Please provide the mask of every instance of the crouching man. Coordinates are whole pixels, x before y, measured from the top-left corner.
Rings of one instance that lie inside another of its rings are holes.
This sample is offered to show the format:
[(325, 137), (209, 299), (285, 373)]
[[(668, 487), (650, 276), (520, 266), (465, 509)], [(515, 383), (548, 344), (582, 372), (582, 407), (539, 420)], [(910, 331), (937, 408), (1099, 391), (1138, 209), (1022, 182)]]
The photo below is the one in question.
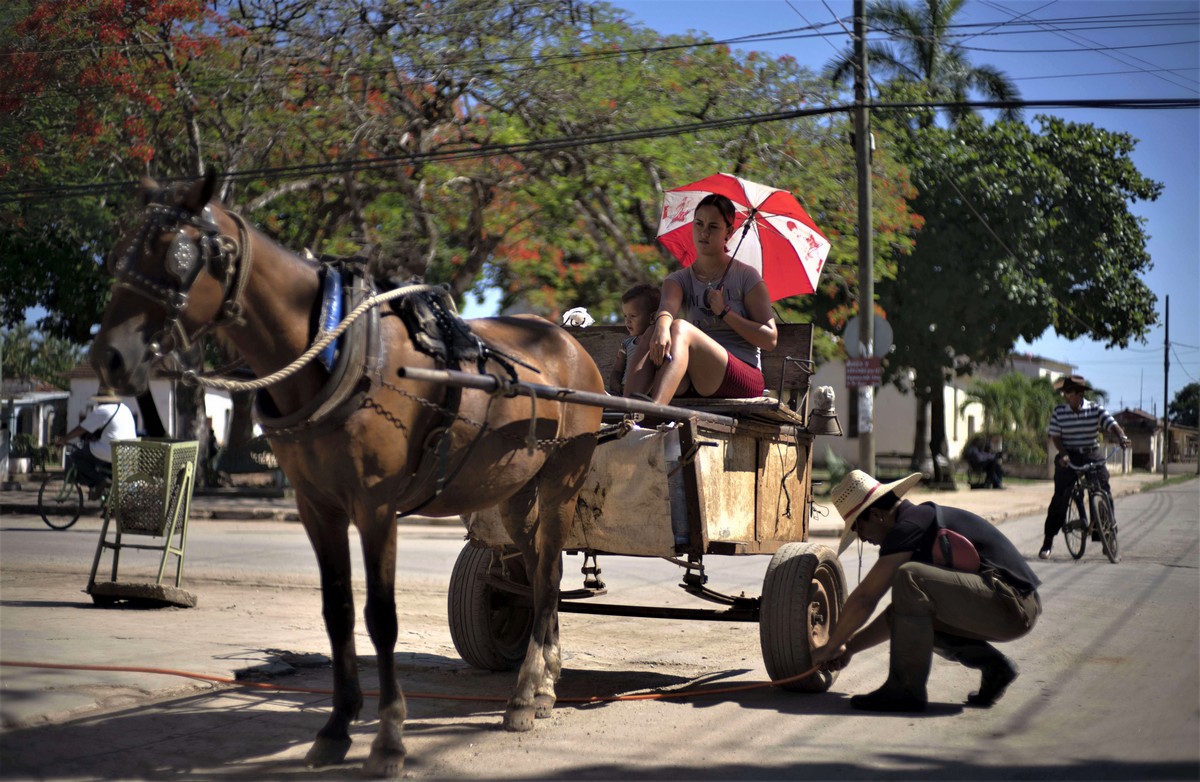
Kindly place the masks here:
[[(848, 597), (839, 620), (831, 630), (828, 643), (813, 650), (813, 663), (835, 669), (844, 668), (855, 654), (890, 639), (891, 651), (888, 680), (877, 691), (851, 697), (851, 706), (861, 710), (895, 712), (925, 711), (927, 703), (926, 687), (933, 652), (981, 672), (981, 687), (966, 699), (969, 706), (990, 707), (1018, 675), (1017, 666), (988, 641), (1011, 641), (1031, 631), (1042, 610), (1036, 587), (1041, 583), (1013, 544), (989, 522), (967, 511), (930, 504), (916, 505), (901, 498), (922, 479), (919, 473), (886, 485), (856, 469), (834, 488), (833, 501), (845, 523), (838, 554), (845, 550), (854, 537), (880, 547), (878, 561)], [(974, 573), (933, 563), (945, 560), (934, 555), (939, 526), (964, 537), (972, 546), (957, 540), (969, 556), (958, 555), (956, 566), (976, 569)], [(868, 624), (879, 602), (891, 590), (891, 605)]]

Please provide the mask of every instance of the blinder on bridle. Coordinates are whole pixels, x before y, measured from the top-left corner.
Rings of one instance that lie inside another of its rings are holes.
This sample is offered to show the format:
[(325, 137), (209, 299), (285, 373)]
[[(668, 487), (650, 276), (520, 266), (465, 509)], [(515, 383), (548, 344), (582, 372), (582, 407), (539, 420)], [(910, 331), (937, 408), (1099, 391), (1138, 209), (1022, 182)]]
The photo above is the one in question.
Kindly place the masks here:
[[(217, 225), (213, 208), (207, 205), (199, 216), (184, 208), (151, 202), (144, 208), (142, 220), (133, 239), (122, 254), (114, 260), (110, 258), (109, 266), (118, 286), (132, 291), (163, 307), (167, 316), (162, 328), (150, 341), (146, 349), (153, 361), (164, 358), (163, 343), (168, 336), (177, 335), (180, 339), (172, 347), (176, 350), (186, 350), (206, 333), (226, 323), (242, 321), (241, 294), (249, 273), (248, 233), (244, 220), (229, 211), (239, 228), (239, 239), (223, 235)], [(189, 294), (201, 271), (206, 269), (221, 284), (223, 296), (219, 317), (200, 327), (195, 334), (188, 335), (181, 322), (182, 315), (188, 304)], [(175, 232), (163, 259), (163, 269), (169, 281), (154, 279), (137, 268), (137, 259), (153, 251), (152, 242), (167, 232)], [(195, 228), (200, 237), (194, 238), (184, 231), (185, 226)]]

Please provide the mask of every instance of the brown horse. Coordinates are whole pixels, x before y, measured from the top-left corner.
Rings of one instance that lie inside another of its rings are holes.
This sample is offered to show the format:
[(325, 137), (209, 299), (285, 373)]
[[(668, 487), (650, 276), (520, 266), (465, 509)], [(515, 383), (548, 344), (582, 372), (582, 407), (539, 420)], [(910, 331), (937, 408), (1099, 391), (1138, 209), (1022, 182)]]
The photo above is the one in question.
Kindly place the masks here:
[[(422, 514), (445, 517), (499, 505), (508, 532), (520, 550), (533, 585), (534, 613), (532, 636), (503, 720), (506, 729), (524, 731), (551, 711), (561, 667), (557, 616), (562, 549), (596, 442), (601, 409), (406, 381), (401, 375), (404, 367), (435, 367), (435, 359), (417, 350), (402, 320), (387, 307), (377, 307), (373, 347), (341, 346), (357, 364), (345, 371), (313, 361), (258, 393), (259, 415), (280, 464), (294, 488), (300, 517), (319, 561), (324, 617), (332, 648), (334, 687), (333, 711), (306, 757), (311, 766), (343, 762), (350, 745), (349, 727), (364, 702), (357, 674), (348, 526), (352, 521), (361, 536), (367, 588), (365, 619), (377, 656), (380, 681), (379, 729), (364, 770), (372, 776), (395, 777), (401, 772), (405, 755), (402, 734), (406, 709), (393, 662), (397, 633), (394, 588), (397, 513), (419, 509)], [(168, 192), (144, 181), (142, 220), (116, 246), (108, 264), (115, 278), (112, 299), (91, 349), (91, 360), (105, 383), (129, 395), (144, 391), (150, 365), (210, 329), (234, 345), (260, 379), (290, 364), (315, 341), (322, 304), (321, 267), (282, 248), (212, 200), (212, 176)], [(563, 330), (543, 319), (503, 317), (471, 321), (472, 330), (492, 349), (479, 363), (491, 373), (527, 382), (603, 392), (602, 376), (584, 349)], [(349, 371), (352, 379), (331, 392), (334, 376)]]

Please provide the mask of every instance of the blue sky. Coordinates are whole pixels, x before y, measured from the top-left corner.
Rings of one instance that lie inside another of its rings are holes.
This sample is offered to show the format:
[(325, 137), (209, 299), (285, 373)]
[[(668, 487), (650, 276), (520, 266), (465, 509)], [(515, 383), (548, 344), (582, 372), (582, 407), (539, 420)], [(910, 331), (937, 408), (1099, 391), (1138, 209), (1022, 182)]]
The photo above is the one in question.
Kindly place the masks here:
[[(1146, 344), (1133, 343), (1125, 350), (1106, 350), (1103, 344), (1085, 340), (1068, 341), (1049, 332), (1031, 344), (1019, 343), (1015, 350), (1071, 363), (1109, 396), (1111, 410), (1137, 406), (1163, 414), (1164, 297), (1170, 295), (1170, 397), (1200, 374), (1200, 110), (1055, 110), (1047, 113), (1129, 134), (1141, 141), (1132, 156), (1141, 173), (1165, 185), (1158, 202), (1134, 205), (1133, 212), (1145, 218), (1154, 268), (1144, 278), (1158, 298), (1159, 325), (1149, 332)], [(1014, 25), (999, 27), (965, 41), (972, 63), (990, 64), (1006, 72), (1026, 99), (1151, 98), (1196, 98), (1200, 92), (1200, 7), (1196, 2), (1073, 0), (1022, 2), (968, 1), (958, 22), (1000, 24), (1018, 18), (1045, 20), (1058, 31), (1010, 33)], [(612, 5), (629, 10), (628, 20), (668, 34), (698, 32), (719, 40), (827, 23), (838, 17), (849, 20), (853, 10), (849, 0), (619, 0)], [(790, 55), (816, 72), (850, 41), (847, 33), (826, 38), (772, 41), (734, 48)], [(1147, 15), (1175, 12), (1192, 18), (1190, 23), (1117, 28), (1112, 18), (1130, 14)], [(1091, 26), (1063, 20), (1082, 17), (1097, 19)], [(490, 314), (468, 306), (468, 314)]]

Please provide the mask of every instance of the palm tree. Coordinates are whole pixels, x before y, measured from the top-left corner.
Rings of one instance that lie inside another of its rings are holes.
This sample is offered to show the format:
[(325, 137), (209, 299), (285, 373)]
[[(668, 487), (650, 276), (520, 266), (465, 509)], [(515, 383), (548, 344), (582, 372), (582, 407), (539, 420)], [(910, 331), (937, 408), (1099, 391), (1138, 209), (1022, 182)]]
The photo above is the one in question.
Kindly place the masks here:
[[(971, 64), (962, 48), (951, 41), (952, 21), (965, 4), (965, 0), (922, 0), (912, 5), (896, 0), (879, 0), (866, 7), (866, 18), (869, 29), (890, 34), (894, 44), (872, 43), (868, 45), (868, 71), (881, 70), (895, 82), (921, 86), (930, 99), (941, 102), (964, 102), (972, 92), (993, 100), (1008, 101), (1020, 99), (1019, 91), (1005, 73), (991, 66)], [(826, 75), (836, 83), (849, 84), (854, 78), (853, 46), (826, 64)], [(953, 125), (972, 112), (968, 109), (958, 107), (946, 110)], [(1001, 111), (1002, 120), (1020, 120), (1020, 109), (1008, 108)], [(933, 114), (925, 114), (919, 124), (926, 126), (932, 124)]]

